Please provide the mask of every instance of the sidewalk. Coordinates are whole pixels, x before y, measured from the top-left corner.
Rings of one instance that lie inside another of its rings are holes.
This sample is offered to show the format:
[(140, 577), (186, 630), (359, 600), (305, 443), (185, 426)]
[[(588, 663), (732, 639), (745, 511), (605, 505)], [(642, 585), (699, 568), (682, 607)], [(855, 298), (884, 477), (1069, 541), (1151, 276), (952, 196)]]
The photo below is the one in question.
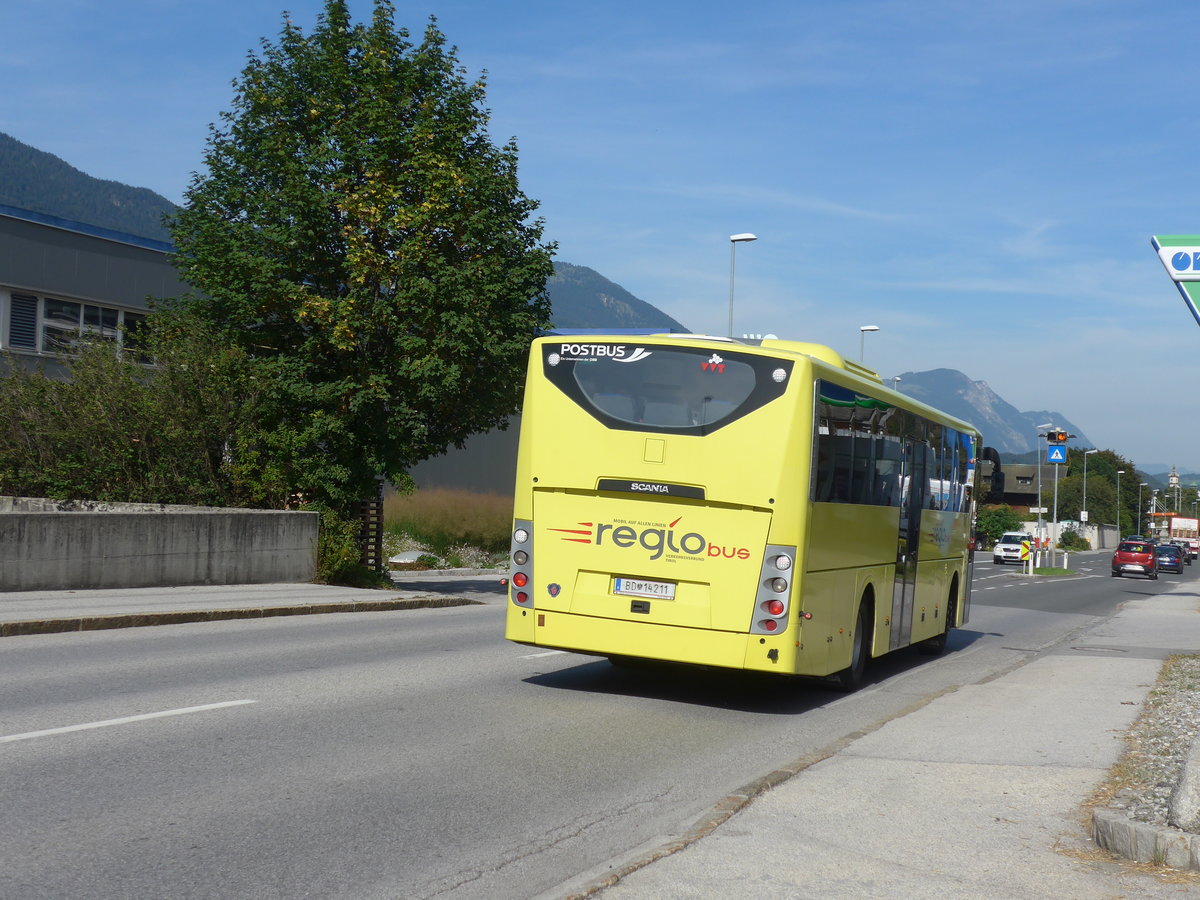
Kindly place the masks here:
[(451, 570), (444, 572), (414, 572), (396, 576), (396, 590), (360, 589), (310, 583), (200, 586), (66, 591), (0, 592), (0, 637), (34, 634), (274, 616), (373, 611), (466, 605), (481, 602), (463, 589), (464, 583), (484, 590), (503, 575), (477, 570)]
[(1092, 819), (1082, 804), (1105, 779), (1123, 750), (1123, 735), (1138, 715), (1166, 655), (1200, 652), (1200, 600), (1183, 584), (1178, 592), (1130, 602), (1115, 617), (996, 680), (963, 687), (858, 739), (834, 755), (798, 772), (754, 799), (737, 795), (725, 801), (733, 816), (716, 815), (679, 842), (684, 848), (646, 864), (674, 847), (662, 847), (574, 896), (600, 894), (604, 900), (733, 897), (828, 900), (1031, 900), (1151, 900), (1200, 896), (1200, 875), (1173, 879), (1111, 859), (1088, 837)]

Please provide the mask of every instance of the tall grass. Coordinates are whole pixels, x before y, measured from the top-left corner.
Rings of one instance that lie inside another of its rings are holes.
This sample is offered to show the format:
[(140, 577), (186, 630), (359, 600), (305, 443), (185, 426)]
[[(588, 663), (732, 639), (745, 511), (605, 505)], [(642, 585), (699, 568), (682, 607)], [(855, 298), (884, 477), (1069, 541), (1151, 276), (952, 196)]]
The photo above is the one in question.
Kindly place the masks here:
[(511, 496), (488, 493), (477, 493), (459, 489), (431, 488), (421, 489), (409, 495), (388, 495), (384, 501), (385, 531), (410, 537), (441, 556), (464, 545), (495, 553), (508, 551), (512, 524), (513, 500)]

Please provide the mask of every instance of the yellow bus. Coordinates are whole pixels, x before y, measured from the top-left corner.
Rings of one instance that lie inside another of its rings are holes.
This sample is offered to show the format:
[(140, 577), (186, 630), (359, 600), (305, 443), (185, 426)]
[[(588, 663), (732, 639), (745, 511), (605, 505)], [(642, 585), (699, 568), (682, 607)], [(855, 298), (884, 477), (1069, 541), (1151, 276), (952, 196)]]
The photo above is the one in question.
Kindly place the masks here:
[(979, 458), (992, 459), (999, 482), (999, 460), (972, 426), (886, 387), (877, 374), (822, 345), (782, 340), (743, 341), (694, 335), (611, 335), (539, 337), (531, 346), (518, 453), (505, 637), (518, 643), (608, 657), (616, 662), (651, 660), (827, 678), (849, 691), (859, 684), (868, 659), (914, 644), (933, 654), (943, 650), (949, 630), (968, 621)]

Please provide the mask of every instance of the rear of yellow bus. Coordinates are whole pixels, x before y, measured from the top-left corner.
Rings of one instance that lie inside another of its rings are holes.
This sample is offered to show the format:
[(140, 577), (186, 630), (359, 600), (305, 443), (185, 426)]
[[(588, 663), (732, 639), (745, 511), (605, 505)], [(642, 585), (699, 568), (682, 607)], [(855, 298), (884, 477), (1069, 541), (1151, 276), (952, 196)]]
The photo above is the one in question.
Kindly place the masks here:
[(812, 379), (805, 357), (709, 338), (660, 335), (642, 338), (607, 336), (541, 338), (531, 348), (518, 457), (506, 638), (520, 643), (618, 658), (639, 658), (789, 674), (797, 671), (797, 554), (807, 502), (812, 431)]

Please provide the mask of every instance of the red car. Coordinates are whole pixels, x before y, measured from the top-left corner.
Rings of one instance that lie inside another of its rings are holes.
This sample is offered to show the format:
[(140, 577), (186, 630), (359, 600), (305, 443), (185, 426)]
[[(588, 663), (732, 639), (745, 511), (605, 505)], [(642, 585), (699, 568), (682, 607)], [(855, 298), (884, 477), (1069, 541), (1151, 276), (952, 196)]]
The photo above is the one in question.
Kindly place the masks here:
[(1157, 579), (1158, 575), (1155, 548), (1152, 543), (1145, 541), (1123, 541), (1119, 545), (1112, 558), (1112, 577), (1120, 577), (1128, 573), (1144, 574), (1151, 579)]

